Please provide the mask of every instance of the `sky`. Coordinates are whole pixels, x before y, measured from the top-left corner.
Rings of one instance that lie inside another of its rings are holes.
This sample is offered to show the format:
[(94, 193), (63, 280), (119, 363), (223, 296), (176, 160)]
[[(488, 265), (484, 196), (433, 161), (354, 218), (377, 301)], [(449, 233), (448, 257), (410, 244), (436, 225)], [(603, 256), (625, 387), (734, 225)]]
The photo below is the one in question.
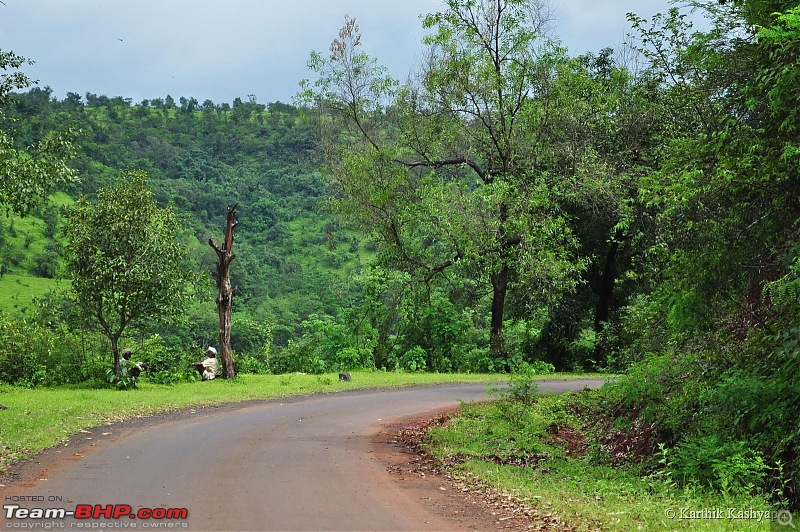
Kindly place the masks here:
[[(403, 79), (422, 56), (422, 28), (420, 16), (441, 9), (441, 0), (1, 0), (0, 5), (0, 50), (12, 51), (36, 62), (22, 70), (42, 86), (50, 86), (55, 97), (62, 98), (69, 92), (125, 97), (136, 103), (144, 99), (194, 97), (201, 103), (208, 98), (217, 104), (254, 95), (260, 103), (291, 102), (301, 80), (312, 76), (306, 66), (311, 50), (325, 52), (347, 15), (355, 18), (362, 31), (365, 51), (389, 69), (394, 77)], [(554, 10), (553, 33), (574, 54), (620, 46), (629, 30), (627, 11), (647, 18), (672, 6), (667, 0), (551, 0), (550, 7)]]

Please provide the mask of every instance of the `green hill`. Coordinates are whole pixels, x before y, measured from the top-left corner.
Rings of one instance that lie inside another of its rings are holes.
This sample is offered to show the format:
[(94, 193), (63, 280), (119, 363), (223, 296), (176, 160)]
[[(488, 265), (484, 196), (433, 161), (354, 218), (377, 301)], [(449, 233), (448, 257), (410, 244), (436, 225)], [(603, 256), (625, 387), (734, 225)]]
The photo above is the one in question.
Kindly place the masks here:
[(0, 297), (0, 309), (9, 312), (25, 310), (33, 301), (66, 284), (57, 279), (60, 268), (60, 243), (58, 229), (61, 223), (60, 207), (71, 204), (74, 200), (67, 194), (61, 191), (50, 198), (50, 204), (31, 215), (24, 217), (9, 215), (0, 221)]
[[(71, 93), (62, 101), (52, 98), (49, 89), (35, 88), (21, 96), (13, 111), (20, 126), (19, 139), (24, 143), (33, 142), (46, 131), (71, 126), (81, 129), (79, 157), (73, 162), (79, 171), (80, 183), (53, 198), (54, 203), (25, 218), (7, 218), (0, 228), (0, 260), (5, 275), (0, 279), (0, 310), (21, 311), (34, 299), (56, 288), (60, 249), (58, 232), (47, 234), (46, 219), (59, 218), (57, 207), (81, 195), (91, 197), (98, 188), (113, 183), (120, 169), (141, 169), (148, 172), (159, 203), (174, 205), (186, 230), (183, 239), (194, 269), (211, 271), (215, 258), (207, 239), (221, 236), (227, 205), (238, 204), (239, 218), (232, 278), (238, 290), (234, 311), (250, 320), (272, 323), (276, 344), (283, 345), (298, 332), (301, 322), (312, 314), (336, 314), (343, 284), (361, 264), (361, 259), (368, 254), (357, 237), (337, 227), (332, 217), (320, 209), (320, 199), (325, 195), (326, 187), (314, 135), (298, 109), (282, 103), (260, 104), (253, 99), (220, 104), (183, 98), (177, 103), (169, 97), (132, 104), (129, 100), (88, 94), (83, 98)], [(213, 305), (214, 287), (208, 275), (209, 285), (202, 287), (197, 305)]]

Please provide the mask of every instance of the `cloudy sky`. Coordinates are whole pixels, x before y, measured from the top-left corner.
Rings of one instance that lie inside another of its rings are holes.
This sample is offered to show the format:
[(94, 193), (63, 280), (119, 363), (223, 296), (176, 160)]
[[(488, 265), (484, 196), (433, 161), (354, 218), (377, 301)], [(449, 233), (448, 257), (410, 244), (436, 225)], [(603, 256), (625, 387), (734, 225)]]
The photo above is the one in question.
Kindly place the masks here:
[[(310, 50), (325, 51), (346, 16), (355, 17), (361, 28), (366, 51), (386, 66), (395, 77), (403, 78), (421, 55), (421, 15), (439, 10), (442, 0), (2, 0), (0, 5), (0, 49), (17, 53), (37, 62), (23, 70), (43, 86), (50, 86), (59, 99), (69, 92), (128, 97), (135, 102), (167, 95), (193, 97), (220, 103), (254, 94), (259, 102), (291, 101), (301, 79), (309, 77), (306, 65)], [(555, 13), (553, 32), (574, 53), (597, 51), (606, 46), (619, 47), (628, 31), (627, 12), (649, 17), (670, 7), (668, 0), (550, 0)]]

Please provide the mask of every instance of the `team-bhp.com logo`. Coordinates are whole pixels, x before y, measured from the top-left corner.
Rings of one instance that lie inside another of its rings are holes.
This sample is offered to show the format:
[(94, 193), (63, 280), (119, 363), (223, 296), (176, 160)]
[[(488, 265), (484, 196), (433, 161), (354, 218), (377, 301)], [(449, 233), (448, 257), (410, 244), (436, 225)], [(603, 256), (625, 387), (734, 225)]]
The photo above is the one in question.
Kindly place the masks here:
[(24, 508), (17, 504), (5, 504), (3, 507), (6, 519), (60, 519), (71, 518), (81, 520), (124, 519), (184, 520), (188, 518), (188, 508), (139, 508), (134, 510), (132, 506), (125, 504), (93, 505), (87, 504), (78, 504), (73, 511), (62, 508)]

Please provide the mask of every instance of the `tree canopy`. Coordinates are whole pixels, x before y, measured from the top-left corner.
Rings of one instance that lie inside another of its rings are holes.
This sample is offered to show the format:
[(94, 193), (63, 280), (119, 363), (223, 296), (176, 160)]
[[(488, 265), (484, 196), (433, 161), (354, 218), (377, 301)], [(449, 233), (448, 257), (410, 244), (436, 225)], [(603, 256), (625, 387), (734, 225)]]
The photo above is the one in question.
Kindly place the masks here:
[(13, 92), (30, 87), (34, 82), (19, 69), (30, 62), (15, 53), (0, 51), (0, 123), (0, 194), (0, 204), (9, 212), (25, 215), (33, 208), (43, 203), (48, 195), (76, 178), (75, 170), (68, 166), (69, 160), (74, 157), (76, 152), (73, 143), (77, 131), (71, 129), (63, 132), (49, 131), (40, 138), (26, 145), (21, 145), (14, 134), (14, 120), (5, 112), (13, 98)]
[(143, 320), (174, 318), (182, 312), (189, 276), (182, 263), (184, 251), (176, 239), (178, 224), (176, 216), (171, 208), (159, 208), (155, 202), (145, 174), (139, 171), (123, 172), (119, 186), (98, 190), (95, 204), (81, 198), (69, 211), (65, 228), (67, 264), (78, 305), (87, 319), (99, 326), (111, 342), (115, 373), (119, 373), (119, 356), (118, 341), (127, 327)]
[(386, 247), (386, 260), (427, 282), (448, 269), (483, 277), (492, 292), (490, 345), (493, 356), (499, 360), (508, 357), (502, 345), (504, 315), (509, 284), (515, 282), (523, 289), (551, 283), (564, 289), (571, 285), (579, 263), (573, 258), (574, 242), (562, 213), (552, 172), (540, 160), (552, 147), (553, 138), (547, 126), (557, 111), (553, 92), (559, 65), (567, 62), (565, 52), (543, 34), (544, 10), (530, 10), (526, 1), (449, 2), (446, 10), (426, 17), (428, 56), (413, 79), (402, 86), (384, 75), (384, 70), (361, 50), (361, 34), (355, 21), (347, 18), (327, 57), (314, 53), (309, 66), (319, 75), (313, 85), (306, 84), (305, 99), (318, 105), (321, 126), (336, 187), (340, 193), (339, 208), (355, 223), (371, 229)]

